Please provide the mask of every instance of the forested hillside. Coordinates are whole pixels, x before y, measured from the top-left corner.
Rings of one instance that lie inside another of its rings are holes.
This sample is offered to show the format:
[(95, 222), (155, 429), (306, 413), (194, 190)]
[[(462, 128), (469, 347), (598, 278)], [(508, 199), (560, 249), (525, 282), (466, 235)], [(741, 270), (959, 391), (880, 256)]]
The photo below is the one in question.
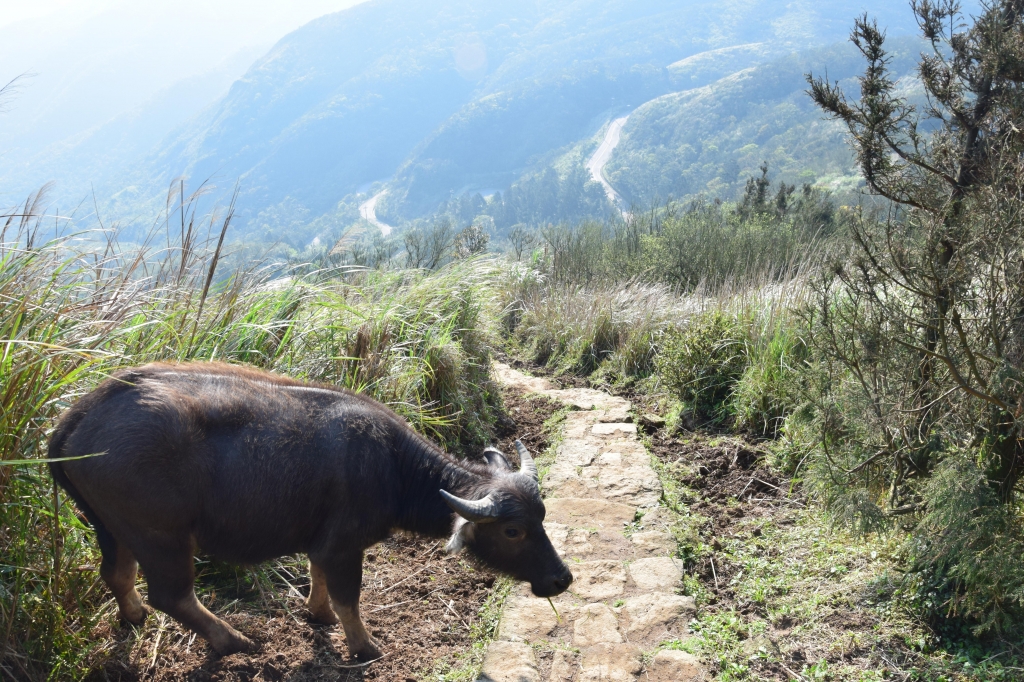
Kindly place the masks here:
[[(806, 73), (826, 73), (847, 88), (855, 87), (861, 66), (859, 54), (851, 44), (841, 44), (787, 55), (757, 66), (739, 70), (705, 86), (668, 94), (647, 102), (632, 113), (624, 129), (622, 139), (606, 169), (607, 178), (627, 197), (640, 205), (703, 193), (709, 196), (734, 197), (762, 163), (767, 161), (782, 182), (819, 184), (839, 191), (853, 189), (861, 182), (841, 126), (825, 120), (807, 95)], [(896, 85), (910, 97), (921, 92), (914, 71), (917, 56), (926, 45), (910, 38), (892, 41), (892, 69), (899, 79)]]
[[(725, 2), (713, 6), (698, 2), (580, 0), (558, 5), (452, 0), (442, 3), (375, 0), (314, 21), (283, 38), (219, 99), (152, 151), (113, 170), (94, 161), (104, 155), (73, 150), (45, 161), (61, 168), (64, 180), (50, 194), (63, 205), (74, 205), (93, 192), (106, 217), (154, 215), (163, 205), (168, 183), (184, 174), (194, 185), (209, 179), (224, 192), (239, 181), (236, 229), (266, 234), (265, 226), (302, 224), (301, 235), (318, 234), (308, 225), (319, 217), (334, 230), (355, 220), (360, 193), (387, 188), (377, 207), (379, 217), (394, 224), (435, 214), (441, 204), (464, 194), (506, 192), (517, 182), (521, 190), (555, 166), (561, 183), (577, 184), (563, 155), (586, 144), (611, 118), (641, 108), (628, 136), (630, 150), (611, 168), (627, 197), (640, 202), (688, 187), (716, 187), (707, 158), (696, 158), (694, 168), (671, 165), (668, 179), (651, 184), (650, 169), (629, 159), (638, 153), (659, 164), (662, 148), (636, 126), (651, 118), (666, 119), (667, 101), (689, 101), (688, 114), (703, 120), (701, 135), (741, 137), (752, 122), (722, 116), (722, 107), (703, 108), (707, 95), (660, 96), (705, 85), (773, 57), (843, 40), (849, 17), (861, 10), (857, 3)], [(576, 219), (597, 214), (592, 201), (578, 214), (570, 203), (552, 207), (538, 205), (500, 210), (513, 223)], [(795, 57), (760, 90), (762, 99), (795, 97), (791, 80), (813, 57)], [(892, 34), (907, 33), (913, 24), (890, 4), (877, 2), (869, 8), (886, 22)], [(29, 187), (17, 175), (3, 178), (9, 191), (28, 193)], [(121, 122), (89, 144), (116, 144)], [(748, 165), (746, 156), (726, 174), (734, 184)], [(81, 164), (84, 180), (67, 179), (69, 165)], [(289, 228), (275, 235), (290, 242)]]

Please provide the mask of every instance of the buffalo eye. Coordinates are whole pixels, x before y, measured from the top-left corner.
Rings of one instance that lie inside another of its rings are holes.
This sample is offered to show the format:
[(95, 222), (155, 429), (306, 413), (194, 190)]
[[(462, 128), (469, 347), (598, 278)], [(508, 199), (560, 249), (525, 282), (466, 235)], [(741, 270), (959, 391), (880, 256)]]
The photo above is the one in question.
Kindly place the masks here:
[(520, 539), (523, 535), (521, 530), (515, 527), (508, 527), (504, 529), (504, 534), (506, 538), (514, 540)]

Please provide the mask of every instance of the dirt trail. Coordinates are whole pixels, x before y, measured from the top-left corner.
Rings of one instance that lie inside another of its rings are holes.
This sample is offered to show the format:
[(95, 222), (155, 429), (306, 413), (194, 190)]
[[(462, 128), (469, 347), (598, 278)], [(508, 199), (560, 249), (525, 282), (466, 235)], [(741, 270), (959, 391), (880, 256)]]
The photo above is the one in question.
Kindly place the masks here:
[(480, 682), (629, 682), (640, 679), (656, 682), (686, 682), (705, 678), (697, 658), (676, 649), (655, 652), (659, 641), (687, 638), (686, 626), (695, 613), (694, 599), (677, 594), (683, 574), (682, 563), (673, 557), (675, 542), (668, 529), (672, 519), (670, 511), (658, 505), (663, 493), (648, 452), (638, 439), (628, 400), (587, 388), (557, 389), (544, 379), (530, 377), (499, 363), (494, 372), (503, 384), (575, 407), (566, 419), (563, 436), (554, 461), (541, 480), (548, 512), (545, 528), (576, 578), (570, 591), (554, 599), (558, 617), (546, 601), (530, 595), (528, 585), (519, 586), (506, 603), (495, 641), (487, 649)]

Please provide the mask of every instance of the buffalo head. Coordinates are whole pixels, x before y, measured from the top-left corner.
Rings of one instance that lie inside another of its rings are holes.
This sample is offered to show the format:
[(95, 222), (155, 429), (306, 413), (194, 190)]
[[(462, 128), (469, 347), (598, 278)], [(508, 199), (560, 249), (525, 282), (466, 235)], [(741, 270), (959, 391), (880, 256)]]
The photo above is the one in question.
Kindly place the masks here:
[(479, 499), (464, 499), (441, 490), (441, 495), (458, 516), (448, 546), (449, 552), (456, 552), (465, 547), (486, 564), (517, 579), (530, 582), (533, 593), (540, 597), (549, 597), (565, 592), (574, 578), (554, 549), (542, 525), (545, 515), (545, 508), (539, 492), (537, 466), (524, 445), (516, 440), (516, 448), (521, 460), (520, 470), (516, 471), (500, 451), (489, 448), (483, 454), (494, 476), (478, 491)]

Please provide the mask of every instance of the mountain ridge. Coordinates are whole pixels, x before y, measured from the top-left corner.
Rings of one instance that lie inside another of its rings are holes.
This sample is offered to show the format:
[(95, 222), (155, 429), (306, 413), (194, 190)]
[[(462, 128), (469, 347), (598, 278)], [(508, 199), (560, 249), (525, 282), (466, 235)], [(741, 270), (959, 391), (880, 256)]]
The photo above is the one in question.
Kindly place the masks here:
[[(220, 97), (120, 173), (91, 179), (102, 210), (119, 216), (160, 210), (170, 181), (185, 174), (194, 185), (208, 179), (225, 188), (239, 182), (238, 225), (243, 232), (261, 215), (357, 215), (363, 186), (386, 177), (386, 192), (377, 205), (377, 217), (392, 225), (428, 217), (460, 194), (493, 189), (505, 191), (532, 174), (539, 174), (609, 121), (667, 94), (712, 83), (722, 76), (812, 45), (827, 45), (842, 39), (860, 4), (844, 1), (822, 8), (812, 2), (730, 0), (712, 5), (702, 2), (575, 0), (560, 6), (506, 1), (456, 0), (427, 4), (403, 0), (373, 0), (312, 21), (281, 39)], [(653, 198), (629, 178), (620, 156), (630, 152), (630, 131), (642, 122), (632, 116), (607, 170), (617, 190), (630, 200)], [(876, 1), (873, 7), (895, 34), (912, 30), (909, 13)]]

